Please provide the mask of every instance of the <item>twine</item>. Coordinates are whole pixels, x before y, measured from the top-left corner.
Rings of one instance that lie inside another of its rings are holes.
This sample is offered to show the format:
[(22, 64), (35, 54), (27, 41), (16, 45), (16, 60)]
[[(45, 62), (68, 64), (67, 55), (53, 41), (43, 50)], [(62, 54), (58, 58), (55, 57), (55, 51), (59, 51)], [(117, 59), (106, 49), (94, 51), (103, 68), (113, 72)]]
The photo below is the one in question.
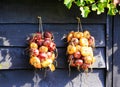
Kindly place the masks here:
[(39, 15), (38, 17), (39, 23), (39, 28), (38, 28), (40, 33), (41, 31), (43, 36), (43, 28), (42, 23), (42, 19)]
[(79, 33), (80, 30), (81, 31), (83, 32), (83, 30), (80, 18), (78, 17), (76, 17), (76, 18), (78, 22), (78, 29), (77, 27)]

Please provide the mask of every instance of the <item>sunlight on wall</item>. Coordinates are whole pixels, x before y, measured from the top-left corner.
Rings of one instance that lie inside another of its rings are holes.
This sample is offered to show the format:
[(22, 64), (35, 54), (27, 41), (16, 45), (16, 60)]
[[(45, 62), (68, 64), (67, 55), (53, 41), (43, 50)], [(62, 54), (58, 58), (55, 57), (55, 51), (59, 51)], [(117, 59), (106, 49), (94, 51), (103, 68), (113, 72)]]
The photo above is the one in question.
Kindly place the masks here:
[[(35, 87), (31, 85), (31, 83), (26, 83), (22, 86), (19, 87)], [(40, 86), (35, 86), (38, 87)], [(17, 87), (16, 85), (15, 87)]]
[[(100, 79), (98, 78), (100, 78), (99, 73), (86, 73), (88, 74), (84, 73), (80, 73), (79, 76), (78, 76), (70, 81), (70, 82), (67, 83), (65, 87), (103, 87), (103, 85)], [(91, 79), (92, 77), (92, 81)], [(76, 83), (77, 82), (79, 83)], [(95, 85), (95, 83), (96, 83), (96, 84)], [(98, 83), (98, 84), (97, 85), (97, 83)]]
[(4, 46), (9, 46), (10, 45), (9, 40), (6, 39), (6, 37), (0, 37), (0, 41), (1, 39)]
[[(12, 65), (11, 59), (13, 58), (10, 57), (9, 50), (1, 49), (0, 52), (0, 69), (9, 69)], [(1, 55), (3, 50), (4, 51), (6, 52), (6, 55)]]
[(96, 59), (95, 63), (92, 65), (95, 67), (101, 67), (101, 68), (105, 66), (105, 60), (104, 59), (106, 58), (103, 58), (103, 55), (101, 51), (97, 53), (98, 54), (94, 56)]
[(114, 54), (118, 49), (118, 45), (116, 44), (114, 44)]
[[(0, 69), (9, 69), (12, 65), (10, 54), (8, 49), (1, 49), (0, 52)], [(1, 41), (3, 46), (9, 46), (10, 45), (9, 40), (6, 39), (6, 37), (0, 37), (0, 41)], [(3, 54), (4, 51), (4, 56)]]
[(35, 70), (33, 79), (34, 85), (33, 87), (39, 87), (39, 82), (40, 84), (41, 78), (40, 79), (39, 75)]

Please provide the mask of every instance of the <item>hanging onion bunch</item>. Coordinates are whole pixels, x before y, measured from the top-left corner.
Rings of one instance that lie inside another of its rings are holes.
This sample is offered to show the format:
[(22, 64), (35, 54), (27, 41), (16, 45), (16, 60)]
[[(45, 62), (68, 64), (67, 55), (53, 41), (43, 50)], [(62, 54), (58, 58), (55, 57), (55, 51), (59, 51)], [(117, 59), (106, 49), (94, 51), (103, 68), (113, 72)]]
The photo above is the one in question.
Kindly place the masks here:
[[(81, 21), (79, 17), (77, 17), (78, 23), (78, 29), (75, 33), (75, 31), (72, 31), (69, 33), (68, 34), (66, 38), (67, 38), (68, 45), (67, 48), (67, 53), (69, 65), (69, 70), (70, 72), (70, 67), (75, 67), (79, 70), (83, 70), (87, 72), (88, 72), (88, 68), (91, 68), (92, 70), (92, 65), (95, 61), (95, 59), (93, 53), (93, 49), (95, 46), (95, 41), (94, 37), (90, 34), (90, 32), (86, 30), (86, 31), (83, 32)], [(80, 31), (81, 29), (81, 33)]]
[(95, 59), (93, 55), (93, 49), (95, 45), (95, 40), (93, 36), (92, 37), (89, 31), (79, 32), (80, 31), (76, 32), (72, 31), (67, 35), (67, 43), (68, 41), (67, 51), (69, 66), (76, 67), (77, 67), (78, 70), (82, 69), (83, 70), (88, 71), (88, 68), (93, 67), (91, 66), (95, 61)]
[(43, 68), (50, 68), (51, 71), (54, 71), (55, 70), (55, 66), (54, 64), (55, 60), (57, 57), (57, 50), (56, 45), (53, 38), (53, 34), (52, 33), (47, 31), (48, 32), (45, 32), (41, 31), (43, 32), (38, 32), (31, 35), (28, 40), (29, 47), (29, 51), (30, 61), (29, 59), (30, 64), (36, 68), (40, 69)]

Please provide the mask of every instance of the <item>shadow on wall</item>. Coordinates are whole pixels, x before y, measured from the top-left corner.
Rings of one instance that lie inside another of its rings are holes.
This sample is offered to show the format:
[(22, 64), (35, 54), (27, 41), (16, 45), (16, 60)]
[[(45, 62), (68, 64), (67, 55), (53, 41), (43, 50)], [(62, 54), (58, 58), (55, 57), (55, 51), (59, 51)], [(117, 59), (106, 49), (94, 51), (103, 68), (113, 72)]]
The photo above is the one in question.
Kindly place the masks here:
[[(81, 73), (76, 70), (72, 70), (70, 78), (68, 75), (68, 69), (62, 69), (60, 68), (55, 70), (57, 71), (53, 72), (48, 71), (47, 74), (46, 78), (44, 78), (44, 71), (39, 71), (41, 70), (36, 71), (26, 68), (28, 69), (18, 69), (22, 66), (28, 67), (26, 63), (26, 61), (25, 57), (23, 56), (21, 56), (20, 52), (23, 52), (15, 48), (14, 52), (13, 53), (12, 48), (6, 47), (8, 48), (0, 48), (0, 62), (2, 71), (1, 69), (0, 74), (0, 83), (1, 87), (104, 87), (105, 78), (104, 77), (104, 72), (101, 68), (101, 70), (94, 70), (94, 72), (90, 73), (87, 76), (85, 73)], [(9, 46), (13, 43), (17, 42), (18, 40), (13, 41), (12, 42), (13, 38), (10, 38), (11, 42), (4, 37), (0, 37), (1, 45), (4, 46)], [(14, 64), (15, 63), (17, 63), (17, 69), (12, 70), (9, 68), (14, 67), (15, 67)], [(13, 31), (14, 33), (11, 35), (12, 32), (11, 31), (8, 37), (13, 35), (13, 34), (17, 32)], [(20, 33), (22, 32), (19, 32), (16, 34)], [(14, 27), (10, 28), (13, 29), (13, 28)], [(7, 70), (2, 70), (5, 69)], [(10, 30), (9, 28), (8, 30)], [(27, 33), (29, 33), (28, 31)], [(25, 35), (27, 35), (26, 33)], [(6, 36), (5, 34), (4, 36)], [(23, 60), (25, 59), (25, 61)], [(15, 29), (16, 31), (16, 28)]]
[[(8, 50), (8, 46), (7, 48), (1, 48), (0, 51), (0, 62), (2, 71), (1, 69), (0, 74), (0, 81), (1, 87), (104, 87), (104, 71), (102, 70), (93, 70), (95, 71), (86, 75), (85, 73), (81, 73), (76, 70), (73, 69), (71, 72), (71, 76), (69, 78), (68, 73), (68, 69), (57, 69), (55, 70), (57, 71), (53, 72), (48, 71), (46, 76), (44, 79), (44, 71), (38, 70), (36, 71), (32, 69), (31, 70), (27, 69), (18, 69), (10, 70), (10, 69), (14, 63), (14, 59), (17, 60), (17, 58), (20, 59), (16, 62), (19, 63), (18, 61), (23, 61), (22, 65), (24, 65), (24, 62), (27, 62), (19, 58), (16, 56), (16, 52), (22, 52), (16, 49), (15, 51), (16, 51), (15, 53), (9, 49)], [(3, 41), (3, 45), (10, 45), (9, 40), (3, 37), (1, 37), (2, 41)], [(20, 57), (20, 53), (18, 56)], [(18, 66), (17, 68), (19, 68)], [(21, 64), (20, 65), (21, 67)], [(5, 69), (7, 70), (4, 70)]]
[[(114, 49), (113, 62), (113, 86), (115, 87), (119, 87), (120, 79), (119, 80), (120, 76), (119, 77), (120, 73), (120, 44), (119, 46), (120, 42), (118, 39), (116, 44), (114, 44)], [(118, 36), (119, 36), (119, 35), (118, 34)], [(118, 43), (118, 41), (119, 41), (119, 42)]]
[[(120, 28), (119, 30), (120, 26), (120, 15), (116, 15), (114, 18), (114, 36), (113, 40), (114, 38), (114, 43), (113, 48), (114, 46), (113, 51), (114, 54), (113, 55), (113, 86), (115, 87), (119, 87), (120, 85), (119, 86), (120, 82)], [(120, 6), (118, 8), (120, 11)]]
[(39, 71), (41, 70), (36, 71), (32, 70), (17, 70), (11, 71), (13, 70), (5, 71), (1, 71), (0, 74), (0, 81), (1, 87), (104, 87), (104, 76), (103, 74), (104, 72), (97, 70), (93, 70), (95, 71), (86, 75), (85, 73), (81, 73), (75, 70), (74, 69), (71, 73), (71, 75), (69, 78), (68, 74), (68, 70), (59, 70), (59, 69), (54, 72), (50, 72), (48, 71), (46, 76), (44, 79), (44, 71)]

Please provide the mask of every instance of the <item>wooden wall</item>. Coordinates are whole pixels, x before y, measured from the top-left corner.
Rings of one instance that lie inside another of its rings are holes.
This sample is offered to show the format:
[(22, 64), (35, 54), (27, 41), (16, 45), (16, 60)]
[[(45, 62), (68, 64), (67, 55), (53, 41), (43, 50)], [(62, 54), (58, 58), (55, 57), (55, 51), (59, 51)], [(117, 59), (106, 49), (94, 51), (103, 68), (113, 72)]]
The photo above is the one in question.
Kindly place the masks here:
[(114, 17), (114, 28), (113, 35), (114, 33), (114, 38), (113, 43), (114, 41), (113, 48), (113, 86), (115, 87), (119, 87), (120, 85), (119, 86), (120, 80), (120, 40), (119, 42), (120, 34), (120, 15), (116, 15), (118, 16)]
[[(0, 65), (1, 63), (0, 70), (0, 87), (106, 87), (106, 57), (107, 59), (106, 52), (107, 42), (106, 38), (108, 26), (107, 23), (107, 16), (104, 14), (98, 16), (93, 13), (91, 13), (87, 19), (81, 19), (84, 31), (85, 30), (89, 30), (96, 40), (96, 48), (94, 52), (96, 60), (97, 60), (93, 67), (95, 67), (94, 68), (93, 72), (88, 73), (88, 75), (82, 72), (78, 72), (77, 70), (73, 69), (69, 78), (68, 73), (68, 66), (66, 56), (65, 54), (66, 50), (66, 43), (64, 40), (60, 39), (66, 34), (72, 30), (76, 31), (77, 29), (77, 24), (76, 17), (80, 15), (79, 10), (78, 8), (74, 6), (71, 10), (69, 10), (63, 5), (63, 1), (55, 0), (0, 0)], [(59, 54), (58, 59), (57, 57), (58, 65), (56, 71), (54, 72), (47, 71), (47, 74), (45, 79), (44, 77), (44, 71), (39, 70), (35, 70), (29, 63), (29, 58), (24, 53), (24, 51), (26, 47), (26, 40), (27, 36), (33, 33), (38, 31), (38, 21), (37, 16), (41, 16), (43, 21), (43, 27), (44, 31), (49, 31), (53, 32), (57, 46)]]

